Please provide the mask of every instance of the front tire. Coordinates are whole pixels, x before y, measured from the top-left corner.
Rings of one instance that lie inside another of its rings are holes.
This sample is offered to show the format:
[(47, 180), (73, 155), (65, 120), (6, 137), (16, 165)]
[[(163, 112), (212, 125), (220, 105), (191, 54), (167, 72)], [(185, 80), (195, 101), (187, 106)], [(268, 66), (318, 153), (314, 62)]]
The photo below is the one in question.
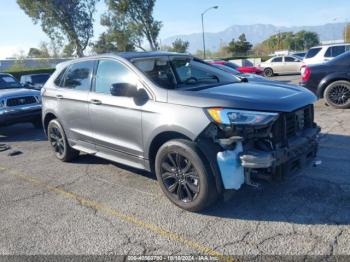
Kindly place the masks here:
[(79, 153), (80, 152), (76, 150), (71, 147), (68, 142), (64, 130), (62, 126), (57, 119), (54, 119), (50, 121), (47, 129), (48, 139), (55, 153), (56, 157), (60, 160), (64, 162), (69, 162), (78, 157)]
[(343, 81), (336, 81), (328, 85), (326, 89), (325, 88), (324, 97), (325, 99), (327, 104), (335, 108), (340, 109), (345, 109), (350, 108), (350, 82), (341, 80)]
[(265, 68), (264, 71), (264, 75), (268, 77), (273, 77), (274, 75), (273, 69), (271, 68)]
[(158, 150), (155, 163), (156, 176), (161, 188), (170, 201), (181, 208), (190, 211), (197, 212), (202, 210), (214, 203), (218, 195), (211, 169), (206, 163), (207, 163), (195, 143), (190, 141), (180, 139), (178, 140), (172, 140), (166, 143)]

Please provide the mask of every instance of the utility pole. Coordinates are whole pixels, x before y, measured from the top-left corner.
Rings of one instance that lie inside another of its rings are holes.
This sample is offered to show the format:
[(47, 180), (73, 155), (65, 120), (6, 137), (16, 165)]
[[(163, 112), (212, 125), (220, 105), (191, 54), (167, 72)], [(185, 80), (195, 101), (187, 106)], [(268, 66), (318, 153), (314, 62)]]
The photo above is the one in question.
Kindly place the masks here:
[(204, 22), (204, 17), (205, 13), (212, 9), (218, 9), (218, 6), (215, 6), (211, 7), (205, 10), (201, 15), (202, 28), (202, 32), (203, 48), (203, 56), (205, 60), (206, 58), (206, 53), (205, 38)]

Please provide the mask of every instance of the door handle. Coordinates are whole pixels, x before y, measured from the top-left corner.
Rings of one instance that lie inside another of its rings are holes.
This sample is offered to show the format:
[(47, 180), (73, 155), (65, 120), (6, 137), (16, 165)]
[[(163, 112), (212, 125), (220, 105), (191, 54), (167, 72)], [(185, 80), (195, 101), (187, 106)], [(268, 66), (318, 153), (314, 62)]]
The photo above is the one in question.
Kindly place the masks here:
[(63, 96), (61, 95), (56, 95), (56, 98), (59, 99), (63, 99)]
[(100, 105), (103, 103), (101, 101), (96, 99), (94, 99), (90, 100), (91, 103), (96, 105)]

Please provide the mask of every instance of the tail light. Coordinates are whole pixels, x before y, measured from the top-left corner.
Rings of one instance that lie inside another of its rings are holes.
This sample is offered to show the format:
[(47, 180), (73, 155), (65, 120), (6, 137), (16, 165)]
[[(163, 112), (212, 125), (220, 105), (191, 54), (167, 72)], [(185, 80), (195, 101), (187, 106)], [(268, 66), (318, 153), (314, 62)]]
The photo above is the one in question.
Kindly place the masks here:
[(306, 66), (302, 66), (301, 71), (301, 77), (302, 81), (308, 81), (310, 77), (311, 73), (311, 71), (309, 67), (305, 65)]

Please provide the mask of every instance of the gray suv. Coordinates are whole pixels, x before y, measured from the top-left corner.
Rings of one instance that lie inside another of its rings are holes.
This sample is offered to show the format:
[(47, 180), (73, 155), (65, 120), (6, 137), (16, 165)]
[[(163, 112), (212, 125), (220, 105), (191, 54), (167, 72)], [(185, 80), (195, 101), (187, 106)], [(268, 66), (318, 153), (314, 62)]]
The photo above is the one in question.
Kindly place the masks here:
[(244, 184), (256, 186), (257, 177), (271, 178), (292, 172), (311, 162), (317, 151), (317, 136), (320, 130), (314, 122), (313, 105), (316, 99), (312, 93), (301, 87), (279, 84), (272, 85), (242, 82), (232, 75), (189, 55), (163, 52), (131, 52), (83, 58), (60, 64), (42, 90), (43, 102), (43, 113), (42, 118), (46, 133), (57, 158), (63, 161), (71, 161), (82, 152), (137, 168), (155, 172), (159, 183), (166, 196), (179, 207), (191, 211), (200, 211), (213, 203), (227, 190), (237, 190)]

